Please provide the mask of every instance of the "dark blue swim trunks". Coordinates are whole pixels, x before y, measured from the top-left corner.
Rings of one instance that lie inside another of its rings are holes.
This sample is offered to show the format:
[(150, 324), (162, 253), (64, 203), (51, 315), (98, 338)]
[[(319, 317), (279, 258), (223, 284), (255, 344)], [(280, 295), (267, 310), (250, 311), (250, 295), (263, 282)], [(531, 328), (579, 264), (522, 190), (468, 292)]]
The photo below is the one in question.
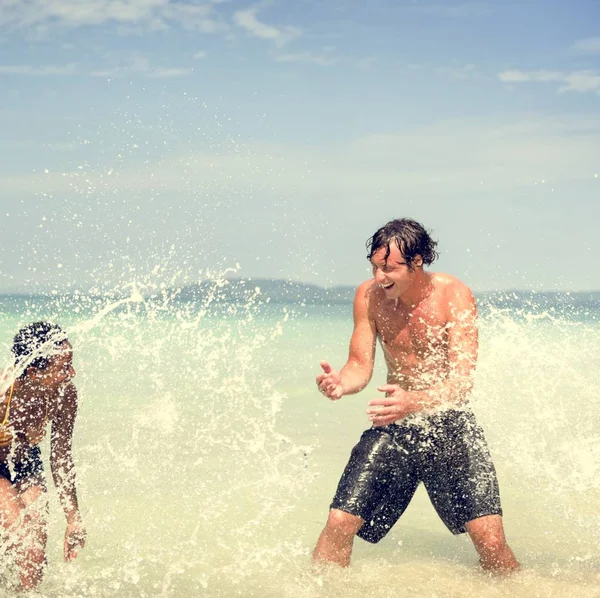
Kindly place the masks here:
[(379, 542), (389, 531), (406, 509), (420, 482), (424, 483), (433, 506), (444, 523), (453, 534), (465, 533), (465, 523), (482, 516), (502, 513), (496, 472), (482, 430), (471, 410), (451, 409), (433, 415), (412, 417), (397, 424), (372, 428), (364, 432), (359, 442), (354, 448), (338, 486), (331, 508), (342, 510), (362, 518), (365, 522), (357, 534), (360, 538), (373, 543)]
[(18, 485), (22, 486), (29, 485), (39, 485), (45, 488), (45, 480), (43, 463), (39, 446), (36, 445), (29, 448), (27, 452), (21, 460), (13, 462), (0, 461), (0, 475), (8, 480), (14, 485)]

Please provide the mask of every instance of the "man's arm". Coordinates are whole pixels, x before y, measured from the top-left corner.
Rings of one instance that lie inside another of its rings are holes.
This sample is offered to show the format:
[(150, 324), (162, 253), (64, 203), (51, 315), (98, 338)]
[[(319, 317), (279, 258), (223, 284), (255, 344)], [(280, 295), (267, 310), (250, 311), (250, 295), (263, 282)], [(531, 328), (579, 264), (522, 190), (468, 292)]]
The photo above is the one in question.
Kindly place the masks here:
[(375, 323), (369, 314), (369, 301), (373, 282), (370, 280), (359, 286), (355, 295), (353, 312), (354, 318), (354, 327), (351, 339), (348, 360), (339, 373), (332, 369), (328, 362), (321, 362), (324, 373), (317, 376), (316, 381), (320, 391), (326, 396), (333, 400), (338, 399), (347, 394), (355, 394), (365, 388), (371, 379), (374, 365), (376, 338), (376, 328)]
[(447, 353), (448, 363), (448, 373), (444, 380), (424, 390), (416, 391), (407, 391), (396, 385), (383, 385), (378, 387), (379, 391), (386, 393), (386, 398), (371, 400), (367, 413), (375, 425), (387, 425), (414, 413), (442, 406), (459, 405), (465, 402), (473, 387), (478, 348), (477, 311), (475, 301), (471, 290), (461, 283), (456, 283), (448, 291)]
[(65, 536), (65, 559), (70, 560), (77, 555), (76, 548), (83, 547), (85, 540), (85, 531), (83, 527), (77, 499), (75, 471), (72, 455), (72, 442), (74, 425), (77, 413), (78, 402), (76, 387), (70, 382), (59, 399), (59, 408), (52, 422), (50, 463), (54, 484), (57, 489), (60, 501), (67, 520), (67, 530)]

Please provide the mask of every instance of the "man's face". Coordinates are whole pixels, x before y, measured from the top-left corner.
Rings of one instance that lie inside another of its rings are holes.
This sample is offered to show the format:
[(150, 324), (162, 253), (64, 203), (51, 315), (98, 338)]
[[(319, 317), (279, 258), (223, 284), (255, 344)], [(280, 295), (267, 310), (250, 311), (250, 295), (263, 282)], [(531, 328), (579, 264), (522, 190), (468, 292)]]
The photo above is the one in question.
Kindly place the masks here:
[(410, 269), (401, 252), (394, 241), (390, 245), (390, 253), (387, 259), (385, 259), (386, 247), (382, 247), (373, 254), (370, 260), (373, 268), (373, 275), (377, 284), (385, 291), (386, 298), (393, 299), (399, 298), (411, 285), (414, 275), (414, 271)]
[(48, 366), (35, 374), (41, 381), (44, 386), (58, 386), (69, 381), (75, 376), (75, 372), (72, 361), (73, 357), (72, 347), (67, 340), (60, 345), (59, 353), (50, 357)]

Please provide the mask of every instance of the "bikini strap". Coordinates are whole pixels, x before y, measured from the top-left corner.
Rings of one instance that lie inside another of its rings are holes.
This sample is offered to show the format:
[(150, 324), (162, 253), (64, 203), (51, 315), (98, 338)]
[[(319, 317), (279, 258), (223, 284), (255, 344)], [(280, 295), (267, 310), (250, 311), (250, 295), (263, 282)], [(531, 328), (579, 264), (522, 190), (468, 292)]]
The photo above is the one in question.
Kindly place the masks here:
[(13, 395), (14, 385), (14, 381), (11, 386), (9, 395), (5, 412), (4, 418), (1, 424), (0, 425), (3, 426), (7, 423), (10, 411), (11, 400)]

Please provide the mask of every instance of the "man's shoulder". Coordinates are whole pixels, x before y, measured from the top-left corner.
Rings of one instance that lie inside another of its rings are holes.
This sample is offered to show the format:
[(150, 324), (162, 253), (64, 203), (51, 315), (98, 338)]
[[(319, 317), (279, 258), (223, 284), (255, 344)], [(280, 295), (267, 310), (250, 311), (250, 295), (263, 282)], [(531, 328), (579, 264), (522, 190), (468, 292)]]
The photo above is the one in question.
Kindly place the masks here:
[(363, 300), (368, 303), (377, 298), (377, 294), (382, 290), (373, 278), (372, 278), (365, 281), (358, 286), (355, 295), (355, 299)]
[(456, 277), (445, 273), (436, 273), (436, 277), (434, 280), (434, 285), (438, 290), (438, 298), (440, 307), (446, 313), (448, 318), (460, 316), (458, 314), (472, 314), (476, 313), (476, 304), (474, 296), (471, 289), (466, 284)]
[(380, 288), (373, 279), (369, 279), (360, 284), (357, 288), (355, 293), (354, 302), (355, 308), (363, 307), (371, 314), (373, 307), (377, 304), (379, 292), (382, 290)]
[(357, 289), (356, 293), (369, 292), (371, 292), (375, 287), (375, 281), (373, 278), (366, 280), (360, 284), (357, 288)]
[(444, 292), (449, 292), (453, 294), (459, 293), (460, 294), (471, 294), (472, 292), (468, 285), (453, 275), (441, 272), (431, 273), (432, 280), (437, 288)]

